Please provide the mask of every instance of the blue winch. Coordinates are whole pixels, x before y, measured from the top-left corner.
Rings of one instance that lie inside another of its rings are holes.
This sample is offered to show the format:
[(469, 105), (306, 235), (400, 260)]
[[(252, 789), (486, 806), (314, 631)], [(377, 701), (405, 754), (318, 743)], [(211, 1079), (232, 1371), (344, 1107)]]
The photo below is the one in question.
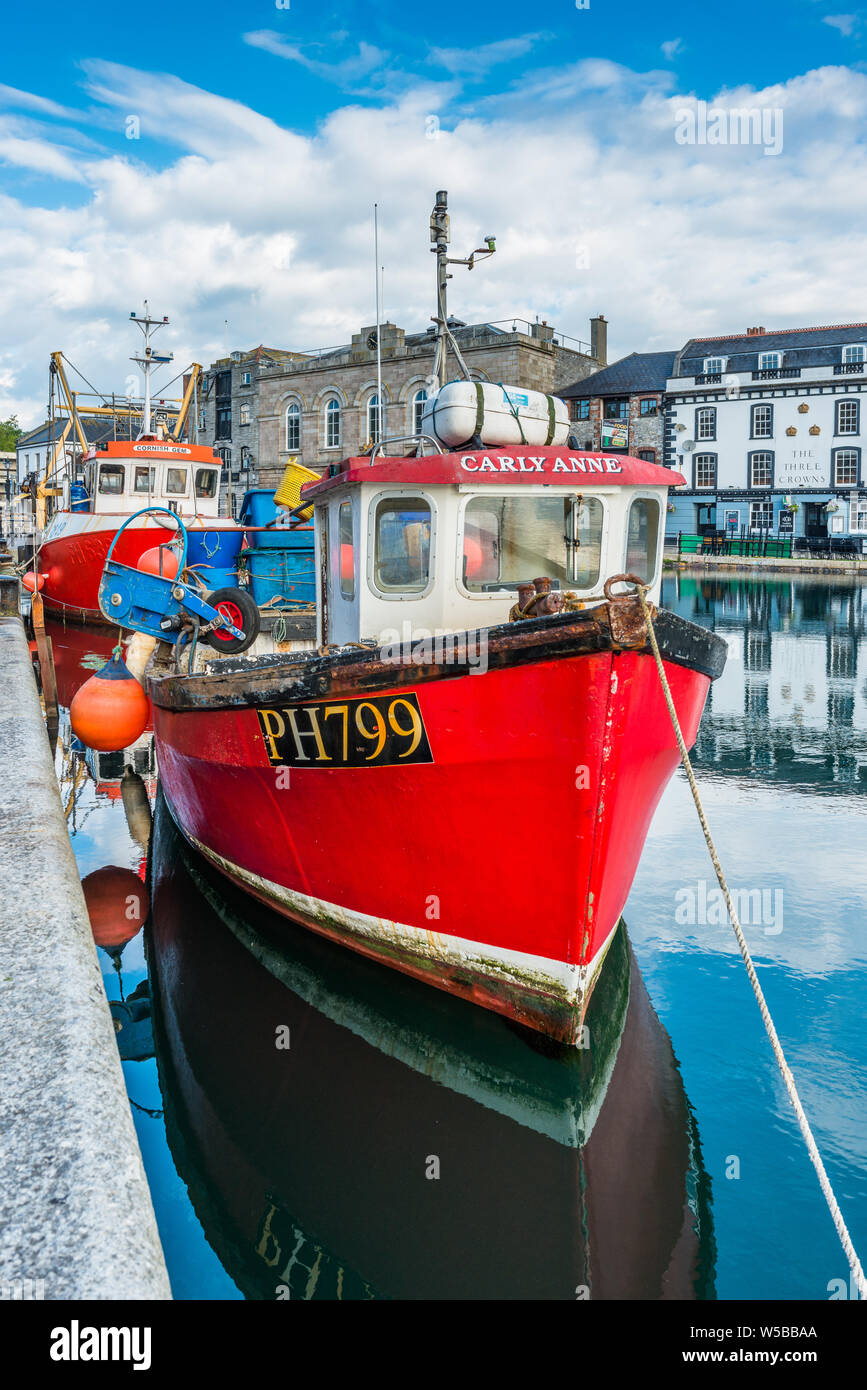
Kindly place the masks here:
[[(226, 587), (209, 592), (195, 572), (187, 567), (188, 539), (186, 527), (180, 517), (168, 508), (156, 506), (142, 509), (129, 517), (114, 537), (106, 559), (99, 589), (99, 604), (102, 613), (110, 622), (175, 644), (179, 652), (184, 645), (202, 640), (220, 652), (237, 653), (247, 649), (256, 640), (260, 627), (258, 607), (249, 593), (240, 588)], [(152, 573), (132, 567), (112, 558), (122, 534), (138, 517), (164, 514), (171, 518), (177, 532), (172, 541), (172, 553), (179, 556), (175, 576)], [(173, 548), (178, 538), (183, 542), (180, 552)]]

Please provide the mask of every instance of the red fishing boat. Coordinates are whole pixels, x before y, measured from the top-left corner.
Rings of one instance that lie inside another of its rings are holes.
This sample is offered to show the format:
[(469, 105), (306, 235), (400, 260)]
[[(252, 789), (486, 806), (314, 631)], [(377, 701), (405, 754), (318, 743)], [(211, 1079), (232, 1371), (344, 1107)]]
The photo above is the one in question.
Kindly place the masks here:
[[(80, 456), (67, 458), (66, 439), (74, 421), (83, 447), (88, 444), (78, 414), (87, 407), (73, 406), (64, 429), (58, 428), (53, 461), (46, 464), (46, 482), (60, 482), (60, 488), (43, 488), (44, 495), (59, 493), (63, 502), (43, 531), (36, 562), (46, 609), (78, 622), (103, 624), (106, 620), (99, 607), (98, 590), (109, 547), (126, 522), (116, 553), (118, 560), (134, 567), (144, 552), (173, 539), (174, 529), (165, 518), (146, 513), (129, 522), (140, 510), (158, 506), (181, 516), (186, 520), (192, 561), (198, 563), (208, 588), (215, 589), (238, 582), (233, 573), (244, 533), (231, 518), (218, 517), (222, 462), (213, 449), (181, 439), (201, 370), (194, 364), (170, 435), (152, 421), (151, 370), (172, 360), (170, 355), (157, 356), (151, 345), (152, 334), (169, 320), (151, 318), (145, 305), (145, 317), (130, 316), (144, 331), (144, 354), (131, 359), (142, 367), (144, 380), (140, 435), (135, 439), (111, 439), (83, 448)], [(52, 391), (56, 377), (61, 381), (61, 400), (73, 401), (64, 377), (61, 353), (52, 357)], [(111, 411), (100, 405), (101, 416)]]
[[(396, 968), (568, 1042), (579, 1042), (586, 1005), (625, 904), (654, 808), (679, 759), (639, 600), (616, 580), (636, 576), (658, 597), (667, 488), (683, 478), (645, 460), (545, 449), (348, 460), (303, 492), (316, 508), (318, 651), (211, 660), (200, 673), (179, 674), (164, 643), (151, 661), (148, 681), (162, 784), (172, 813), (187, 839), (229, 878), (292, 919)], [(711, 679), (723, 670), (725, 647), (718, 637), (669, 613), (655, 612), (656, 635), (684, 734), (693, 743)]]

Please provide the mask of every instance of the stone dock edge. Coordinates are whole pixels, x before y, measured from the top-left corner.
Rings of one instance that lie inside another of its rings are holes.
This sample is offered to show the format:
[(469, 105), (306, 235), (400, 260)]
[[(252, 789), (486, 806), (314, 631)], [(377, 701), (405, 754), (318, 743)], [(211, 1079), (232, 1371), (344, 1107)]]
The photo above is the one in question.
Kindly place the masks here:
[(23, 625), (18, 616), (0, 616), (0, 1299), (39, 1297), (54, 1300), (170, 1300), (171, 1290), (78, 871), (68, 833)]

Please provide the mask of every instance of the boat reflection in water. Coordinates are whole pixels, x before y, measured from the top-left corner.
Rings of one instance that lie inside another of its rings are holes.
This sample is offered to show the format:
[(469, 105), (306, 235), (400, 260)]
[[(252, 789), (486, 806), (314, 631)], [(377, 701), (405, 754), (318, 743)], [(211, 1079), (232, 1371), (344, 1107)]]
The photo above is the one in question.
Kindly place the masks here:
[(713, 1297), (714, 1250), (708, 1190), (695, 1126), (669, 1039), (654, 1013), (621, 925), (590, 1007), (585, 1048), (569, 1048), (365, 959), (300, 928), (287, 938), (285, 920), (278, 920), (280, 951), (268, 942), (274, 918), (213, 873), (178, 836), (160, 794), (152, 838), (150, 953), (156, 1047), (170, 1146), (208, 1240), (247, 1298), (678, 1299)]

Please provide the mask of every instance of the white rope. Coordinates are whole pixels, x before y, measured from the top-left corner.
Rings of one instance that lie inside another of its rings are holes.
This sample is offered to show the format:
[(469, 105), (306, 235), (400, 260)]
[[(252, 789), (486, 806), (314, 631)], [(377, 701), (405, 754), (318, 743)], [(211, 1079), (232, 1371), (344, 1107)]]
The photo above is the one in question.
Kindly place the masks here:
[(650, 641), (680, 753), (716, 876), (725, 899), (733, 929), (741, 952), (759, 1009), (802, 1134), (844, 1251), (850, 1265), (861, 1300), (867, 1300), (867, 1280), (845, 1223), (800, 1099), (794, 1079), (786, 1059), (760, 985), (714, 844), (705, 814), (659, 650), (651, 613), (646, 601), (646, 586), (636, 586), (648, 629)]

